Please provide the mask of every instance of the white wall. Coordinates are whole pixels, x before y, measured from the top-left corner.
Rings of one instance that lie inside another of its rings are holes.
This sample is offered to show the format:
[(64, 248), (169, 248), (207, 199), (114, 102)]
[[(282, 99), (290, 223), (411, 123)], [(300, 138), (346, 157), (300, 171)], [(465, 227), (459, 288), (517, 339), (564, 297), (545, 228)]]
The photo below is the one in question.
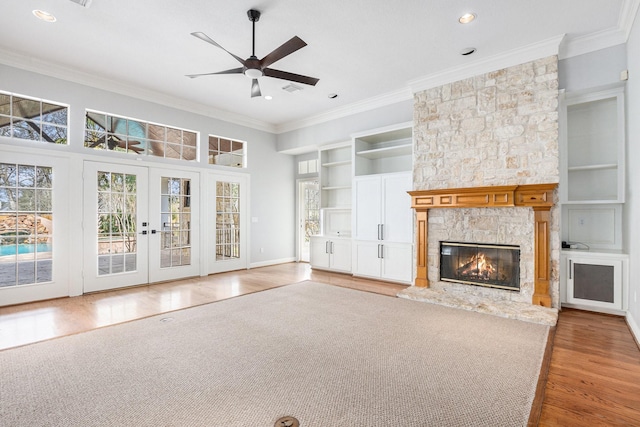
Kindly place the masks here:
[(277, 151), (282, 152), (293, 152), (297, 154), (314, 150), (323, 145), (339, 142), (349, 141), (352, 134), (369, 130), (411, 121), (413, 120), (413, 98), (407, 100), (364, 112), (357, 113), (344, 117), (279, 134), (277, 138)]
[(616, 46), (561, 60), (559, 63), (559, 87), (568, 91), (576, 91), (605, 85), (617, 82), (619, 82), (620, 72), (626, 69), (627, 65), (627, 53), (625, 44), (621, 44)]
[[(251, 223), (250, 248), (250, 263), (261, 265), (284, 260), (292, 260), (295, 256), (295, 230), (293, 225), (295, 220), (293, 156), (276, 153), (276, 138), (274, 134), (227, 122), (217, 119), (91, 87), (0, 64), (0, 90), (41, 98), (70, 105), (70, 145), (66, 147), (26, 143), (37, 151), (54, 150), (58, 153), (67, 152), (82, 154), (88, 151), (83, 145), (84, 112), (87, 108), (187, 129), (200, 132), (200, 158), (205, 161), (199, 164), (188, 163), (187, 166), (218, 170), (250, 173), (250, 201), (251, 217), (258, 219)], [(247, 141), (248, 167), (244, 170), (206, 164), (208, 146), (207, 135), (212, 134)], [(161, 164), (186, 165), (182, 162), (150, 157), (144, 161)], [(108, 152), (105, 161), (117, 161), (118, 153)], [(119, 158), (131, 160), (131, 155), (123, 154)], [(12, 142), (5, 138), (0, 144)]]
[(628, 66), (630, 76), (627, 85), (627, 175), (626, 210), (625, 214), (628, 219), (628, 247), (630, 259), (630, 289), (629, 310), (627, 319), (638, 341), (640, 342), (640, 227), (638, 220), (640, 216), (640, 169), (634, 166), (640, 162), (640, 107), (640, 51), (640, 20), (637, 16), (627, 44)]

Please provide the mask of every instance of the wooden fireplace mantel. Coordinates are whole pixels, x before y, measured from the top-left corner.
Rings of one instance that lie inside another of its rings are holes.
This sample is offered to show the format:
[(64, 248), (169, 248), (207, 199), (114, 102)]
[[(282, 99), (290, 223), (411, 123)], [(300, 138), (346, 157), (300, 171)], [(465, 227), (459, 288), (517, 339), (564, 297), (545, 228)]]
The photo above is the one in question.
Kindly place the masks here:
[(505, 186), (494, 186), (429, 190), (411, 191), (412, 207), (416, 212), (416, 221), (417, 231), (416, 241), (417, 273), (414, 285), (421, 287), (429, 287), (427, 258), (428, 250), (428, 210), (436, 208), (487, 208), (510, 207), (525, 207), (534, 209), (535, 235), (534, 251), (535, 255), (535, 274), (534, 293), (532, 299), (533, 305), (551, 306), (551, 298), (549, 290), (550, 272), (550, 211), (553, 206), (553, 193), (558, 183), (540, 184)]

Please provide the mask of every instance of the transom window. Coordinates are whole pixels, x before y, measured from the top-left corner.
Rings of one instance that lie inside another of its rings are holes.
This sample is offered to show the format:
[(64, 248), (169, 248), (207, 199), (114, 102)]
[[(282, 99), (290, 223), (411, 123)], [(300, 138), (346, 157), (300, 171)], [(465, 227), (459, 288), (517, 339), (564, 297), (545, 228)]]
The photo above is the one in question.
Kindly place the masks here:
[(197, 146), (198, 134), (195, 132), (159, 124), (94, 111), (86, 110), (85, 121), (85, 134), (84, 143), (85, 147), (101, 150), (108, 150), (139, 155), (143, 155), (191, 161), (197, 161)]
[(209, 148), (208, 163), (212, 164), (242, 168), (246, 167), (245, 160), (245, 142), (211, 135), (209, 135)]
[(68, 106), (61, 104), (4, 92), (0, 92), (0, 136), (12, 137), (18, 139), (58, 144), (68, 144)]

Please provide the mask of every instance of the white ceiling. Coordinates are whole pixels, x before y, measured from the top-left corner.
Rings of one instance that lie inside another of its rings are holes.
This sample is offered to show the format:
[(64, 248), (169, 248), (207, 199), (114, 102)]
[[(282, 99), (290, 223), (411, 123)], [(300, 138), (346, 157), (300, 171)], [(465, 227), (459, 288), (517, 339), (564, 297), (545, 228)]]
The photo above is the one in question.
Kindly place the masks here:
[[(483, 61), (523, 47), (566, 34), (560, 55), (569, 56), (625, 42), (640, 0), (323, 0), (207, 0), (93, 0), (87, 9), (69, 0), (15, 0), (3, 2), (0, 30), (0, 62), (149, 99), (274, 131), (283, 131), (332, 112), (352, 112), (364, 103), (378, 99), (408, 99), (411, 95), (410, 82)], [(244, 59), (251, 55), (251, 24), (245, 12), (253, 7), (263, 13), (256, 25), (256, 56), (262, 57), (296, 34), (309, 45), (273, 64), (272, 68), (320, 78), (316, 87), (300, 85), (304, 89), (291, 94), (281, 89), (289, 82), (266, 77), (260, 78), (262, 95), (273, 95), (273, 100), (250, 98), (251, 81), (243, 75), (220, 75), (189, 79), (184, 75), (218, 71), (239, 67), (238, 61), (223, 51), (192, 36), (191, 32), (202, 31), (229, 51)], [(46, 23), (32, 16), (32, 9), (44, 9), (57, 17), (57, 23)], [(457, 22), (464, 12), (476, 12), (477, 20), (465, 26)], [(467, 47), (478, 48), (472, 56), (461, 56), (458, 52)], [(338, 98), (328, 99), (330, 93), (338, 93)]]

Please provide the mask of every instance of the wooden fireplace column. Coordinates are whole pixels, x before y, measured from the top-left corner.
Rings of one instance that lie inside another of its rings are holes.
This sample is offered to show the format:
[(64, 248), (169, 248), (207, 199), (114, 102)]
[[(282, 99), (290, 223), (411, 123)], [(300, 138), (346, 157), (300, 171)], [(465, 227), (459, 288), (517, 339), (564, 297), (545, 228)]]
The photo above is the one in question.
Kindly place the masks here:
[(507, 186), (497, 186), (411, 191), (412, 207), (416, 212), (416, 226), (417, 230), (416, 243), (417, 247), (416, 256), (417, 273), (414, 284), (419, 287), (429, 287), (428, 274), (428, 210), (436, 208), (486, 208), (509, 207), (525, 207), (532, 208), (534, 212), (535, 241), (534, 246), (534, 270), (535, 274), (532, 304), (551, 307), (551, 298), (549, 290), (550, 274), (550, 211), (553, 206), (553, 194), (558, 183), (538, 184)]

